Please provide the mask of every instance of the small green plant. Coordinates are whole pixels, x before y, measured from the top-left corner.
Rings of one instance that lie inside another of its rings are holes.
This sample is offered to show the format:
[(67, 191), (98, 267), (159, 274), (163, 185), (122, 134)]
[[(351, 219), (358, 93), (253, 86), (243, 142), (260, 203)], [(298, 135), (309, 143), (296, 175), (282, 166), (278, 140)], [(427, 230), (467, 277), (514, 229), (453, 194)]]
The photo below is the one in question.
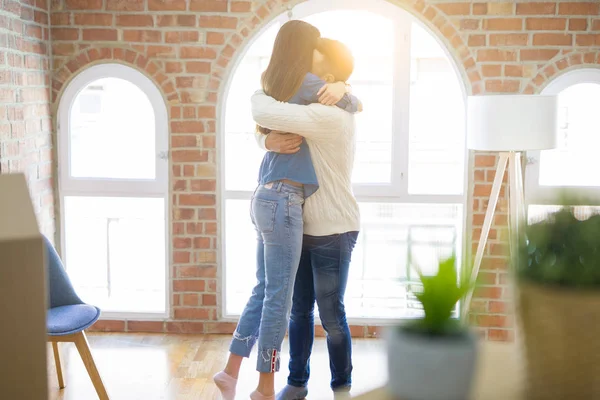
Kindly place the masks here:
[(456, 258), (454, 254), (447, 259), (440, 261), (437, 275), (426, 276), (418, 269), (422, 290), (414, 294), (422, 305), (425, 314), (423, 318), (413, 320), (402, 327), (405, 331), (435, 336), (451, 336), (464, 334), (466, 328), (456, 319), (452, 318), (452, 314), (459, 300), (463, 299), (472, 286), (467, 280), (458, 278), (456, 267)]
[(518, 276), (523, 280), (532, 282), (559, 286), (596, 289), (600, 287), (600, 215), (595, 215), (585, 218), (577, 213), (575, 207), (563, 205), (561, 209), (540, 222), (527, 226), (525, 231), (526, 235), (520, 242), (519, 258), (515, 260)]

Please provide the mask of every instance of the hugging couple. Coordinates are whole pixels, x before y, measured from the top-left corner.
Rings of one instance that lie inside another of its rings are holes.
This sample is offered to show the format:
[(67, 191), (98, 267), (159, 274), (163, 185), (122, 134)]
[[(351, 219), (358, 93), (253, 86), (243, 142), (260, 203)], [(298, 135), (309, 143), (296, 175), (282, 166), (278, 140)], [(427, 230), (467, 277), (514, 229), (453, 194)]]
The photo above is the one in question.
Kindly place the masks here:
[[(354, 59), (348, 48), (340, 42), (320, 37), (319, 30), (306, 22), (294, 20), (283, 25), (276, 38), (270, 62), (262, 77), (262, 89), (253, 95), (251, 101), (253, 118), (258, 125), (256, 134), (258, 144), (267, 151), (260, 167), (259, 184), (251, 200), (251, 218), (257, 232), (256, 285), (239, 321), (230, 346), (230, 354), (224, 370), (215, 375), (214, 380), (224, 400), (235, 400), (236, 386), (242, 360), (248, 358), (254, 345), (258, 341), (257, 369), (259, 380), (256, 390), (249, 395), (252, 400), (297, 400), (306, 398), (310, 356), (314, 340), (314, 302), (319, 306), (319, 315), (327, 337), (331, 374), (331, 387), (336, 399), (350, 398), (352, 363), (351, 337), (345, 314), (344, 297), (348, 277), (351, 254), (356, 243), (360, 224), (359, 208), (352, 191), (351, 179), (355, 149), (355, 135), (354, 114), (363, 110), (360, 101), (350, 94), (346, 82), (354, 70)], [(280, 369), (280, 350), (289, 323), (290, 356), (288, 385), (275, 395), (274, 374)]]

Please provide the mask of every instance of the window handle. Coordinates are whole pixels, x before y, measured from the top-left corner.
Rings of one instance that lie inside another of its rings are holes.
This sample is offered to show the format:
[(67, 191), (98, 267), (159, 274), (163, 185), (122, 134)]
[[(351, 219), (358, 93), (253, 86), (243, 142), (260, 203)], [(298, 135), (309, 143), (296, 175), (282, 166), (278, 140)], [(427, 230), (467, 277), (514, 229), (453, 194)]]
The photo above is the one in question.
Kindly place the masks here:
[(157, 153), (157, 158), (161, 159), (162, 160), (168, 160), (169, 158), (169, 152), (167, 151), (161, 151)]
[(534, 157), (527, 157), (526, 161), (526, 165), (532, 165), (537, 164), (537, 159)]

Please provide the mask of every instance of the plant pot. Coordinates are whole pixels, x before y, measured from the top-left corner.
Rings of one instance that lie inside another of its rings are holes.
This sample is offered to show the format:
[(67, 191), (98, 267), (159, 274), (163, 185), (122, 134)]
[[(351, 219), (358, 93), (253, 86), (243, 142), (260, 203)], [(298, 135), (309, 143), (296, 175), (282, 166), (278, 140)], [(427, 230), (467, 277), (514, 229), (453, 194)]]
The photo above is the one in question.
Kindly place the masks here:
[(600, 308), (600, 292), (558, 288), (522, 282), (517, 285), (517, 311), (521, 324), (527, 375), (526, 398), (532, 400), (600, 399)]
[(435, 337), (406, 332), (399, 328), (395, 328), (388, 333), (387, 346), (388, 354), (389, 390), (394, 399), (409, 400), (465, 400), (469, 398), (473, 381), (477, 352), (477, 339), (475, 335), (469, 332), (462, 336), (454, 337)]

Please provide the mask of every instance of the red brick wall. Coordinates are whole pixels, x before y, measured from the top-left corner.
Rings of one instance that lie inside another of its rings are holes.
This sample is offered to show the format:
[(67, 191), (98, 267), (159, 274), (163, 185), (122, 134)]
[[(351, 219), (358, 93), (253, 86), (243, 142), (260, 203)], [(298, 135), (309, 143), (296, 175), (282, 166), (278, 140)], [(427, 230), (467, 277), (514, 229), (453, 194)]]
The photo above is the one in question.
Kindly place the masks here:
[[(193, 332), (230, 332), (234, 324), (219, 322), (217, 235), (218, 230), (216, 180), (218, 166), (216, 140), (219, 124), (216, 116), (222, 100), (225, 83), (231, 74), (233, 62), (256, 31), (271, 19), (299, 1), (272, 0), (238, 1), (216, 0), (53, 0), (51, 14), (54, 71), (52, 84), (55, 106), (66, 83), (78, 72), (90, 64), (114, 60), (140, 68), (159, 84), (170, 104), (172, 168), (173, 228), (173, 320), (162, 322), (107, 321), (98, 324), (97, 329), (142, 331)], [(422, 20), (449, 48), (463, 76), (469, 94), (494, 93), (535, 93), (561, 71), (586, 65), (599, 67), (600, 31), (600, 2), (490, 2), (415, 0), (390, 0)], [(514, 324), (510, 309), (504, 248), (500, 235), (506, 219), (506, 199), (500, 202), (500, 211), (481, 275), (484, 286), (477, 290), (473, 307), (472, 320), (490, 340), (511, 340)], [(476, 154), (470, 174), (469, 213), (473, 223), (473, 237), (477, 239), (482, 224), (496, 159), (492, 154)], [(370, 327), (353, 327), (354, 335), (372, 335), (377, 329)]]
[(0, 5), (0, 173), (22, 172), (26, 174), (34, 206), (42, 232), (53, 238), (54, 232), (54, 210), (52, 168), (52, 146), (50, 108), (50, 90), (49, 4), (46, 0), (4, 0)]

